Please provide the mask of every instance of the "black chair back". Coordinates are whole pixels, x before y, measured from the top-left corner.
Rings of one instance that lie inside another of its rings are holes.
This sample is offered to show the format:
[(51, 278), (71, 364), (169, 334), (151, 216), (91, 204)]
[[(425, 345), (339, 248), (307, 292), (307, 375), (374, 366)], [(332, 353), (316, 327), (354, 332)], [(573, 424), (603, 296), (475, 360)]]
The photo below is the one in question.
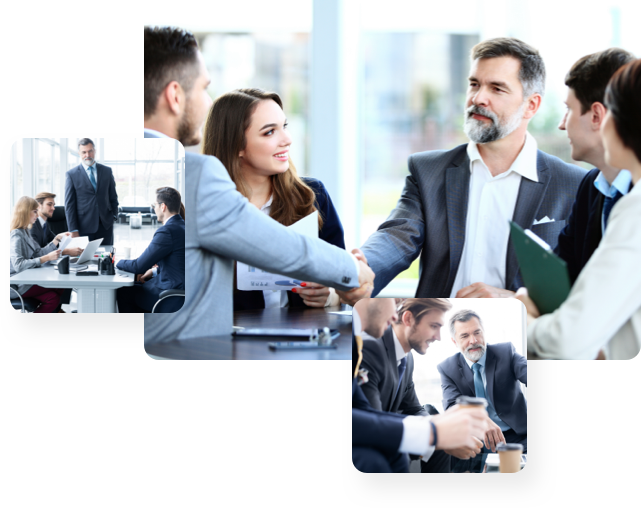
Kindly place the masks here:
[(48, 226), (53, 233), (57, 235), (68, 231), (68, 227), (66, 219), (65, 208), (64, 206), (56, 206), (53, 214), (51, 218), (47, 222)]

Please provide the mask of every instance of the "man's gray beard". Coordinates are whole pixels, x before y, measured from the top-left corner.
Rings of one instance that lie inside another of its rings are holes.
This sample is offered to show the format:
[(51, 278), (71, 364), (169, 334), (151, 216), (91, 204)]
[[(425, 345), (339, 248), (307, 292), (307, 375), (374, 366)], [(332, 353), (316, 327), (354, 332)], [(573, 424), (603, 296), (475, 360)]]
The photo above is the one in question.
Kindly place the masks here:
[[(483, 108), (474, 105), (467, 109), (465, 113), (465, 117), (464, 132), (472, 142), (479, 144), (488, 143), (499, 140), (507, 136), (516, 130), (519, 126), (523, 117), (523, 113), (527, 102), (523, 102), (522, 106), (509, 118), (505, 122), (501, 122), (496, 114)], [(487, 125), (482, 121), (472, 118), (471, 113), (481, 114), (491, 119), (492, 123)]]
[(485, 353), (487, 347), (483, 345), (479, 347), (482, 348), (477, 352), (471, 352), (466, 350), (464, 354), (465, 357), (469, 360), (475, 362), (479, 360)]

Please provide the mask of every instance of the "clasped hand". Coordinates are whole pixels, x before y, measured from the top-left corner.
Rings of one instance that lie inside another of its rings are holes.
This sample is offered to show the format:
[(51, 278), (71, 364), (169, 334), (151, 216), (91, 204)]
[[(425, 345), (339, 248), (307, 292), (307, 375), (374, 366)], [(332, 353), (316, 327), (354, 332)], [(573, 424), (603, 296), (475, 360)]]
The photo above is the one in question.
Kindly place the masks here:
[(340, 297), (341, 302), (354, 306), (355, 303), (361, 299), (370, 297), (374, 287), (373, 283), (375, 276), (374, 272), (369, 267), (366, 259), (363, 253), (358, 249), (353, 249), (351, 252), (359, 262), (359, 283), (360, 287), (347, 291), (341, 291), (337, 290), (337, 293)]

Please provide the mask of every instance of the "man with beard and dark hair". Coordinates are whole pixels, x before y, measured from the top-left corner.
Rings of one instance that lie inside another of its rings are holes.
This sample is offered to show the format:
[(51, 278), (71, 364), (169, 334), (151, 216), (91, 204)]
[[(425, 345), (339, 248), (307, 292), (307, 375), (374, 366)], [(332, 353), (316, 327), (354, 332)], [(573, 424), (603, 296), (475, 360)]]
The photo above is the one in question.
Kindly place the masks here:
[[(506, 297), (523, 285), (515, 253), (509, 241), (509, 221), (512, 220), (525, 229), (530, 229), (553, 247), (568, 216), (579, 184), (585, 171), (537, 149), (537, 142), (527, 131), (529, 122), (539, 109), (544, 92), (545, 68), (538, 51), (518, 39), (498, 38), (479, 43), (472, 50), (465, 116), (465, 131), (471, 142), (447, 151), (433, 151), (414, 154), (409, 159), (409, 174), (400, 200), (388, 218), (360, 249), (376, 275), (374, 297), (397, 275), (408, 268), (416, 257), (421, 256), (421, 272), (416, 297)], [(352, 304), (361, 297), (359, 290), (342, 294), (343, 299)]]
[[(527, 360), (516, 352), (511, 342), (486, 345), (484, 330), (480, 316), (472, 310), (460, 310), (450, 318), (450, 330), (452, 341), (459, 349), (458, 353), (442, 362), (438, 366), (443, 394), (443, 408), (446, 409), (456, 404), (456, 399), (460, 396), (482, 397), (486, 399), (489, 419), (483, 452), (495, 452), (496, 445), (502, 442), (522, 444), (527, 454), (527, 404), (520, 385), (522, 383), (527, 386)], [(462, 467), (452, 458), (452, 470)]]

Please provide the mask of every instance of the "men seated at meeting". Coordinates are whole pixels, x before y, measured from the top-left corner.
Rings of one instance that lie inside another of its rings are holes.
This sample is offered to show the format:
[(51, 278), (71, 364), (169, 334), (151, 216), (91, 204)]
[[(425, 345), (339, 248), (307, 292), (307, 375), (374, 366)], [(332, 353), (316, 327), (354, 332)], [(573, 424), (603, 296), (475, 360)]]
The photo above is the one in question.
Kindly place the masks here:
[[(136, 283), (132, 286), (118, 288), (117, 295), (118, 311), (122, 313), (151, 312), (159, 300), (161, 292), (172, 289), (185, 289), (185, 216), (180, 193), (175, 189), (168, 187), (162, 187), (156, 190), (156, 200), (152, 205), (159, 221), (164, 225), (157, 229), (151, 242), (145, 251), (136, 260), (119, 260), (115, 266), (119, 269), (136, 274)], [(161, 302), (155, 312), (174, 312), (182, 308), (183, 298), (172, 297)]]
[[(481, 317), (472, 310), (462, 310), (450, 317), (449, 328), (452, 340), (460, 352), (442, 362), (438, 366), (443, 394), (443, 406), (445, 410), (455, 405), (457, 398), (461, 396), (479, 397), (487, 400), (488, 430), (485, 435), (483, 453), (495, 452), (496, 446), (501, 442), (523, 444), (523, 453), (527, 453), (527, 404), (520, 385), (522, 383), (527, 386), (527, 359), (515, 352), (512, 342), (487, 344)], [(475, 464), (482, 461), (483, 457), (479, 456), (463, 463), (456, 458), (452, 458), (452, 472), (475, 470)]]
[(397, 413), (380, 411), (374, 409), (365, 396), (362, 389), (368, 382), (369, 372), (362, 367), (363, 353), (363, 332), (373, 337), (380, 337), (391, 323), (398, 320), (394, 299), (363, 299), (354, 307), (353, 318), (354, 334), (352, 344), (352, 458), (354, 466), (361, 472), (408, 472), (408, 454), (421, 455), (433, 454), (435, 450), (450, 450), (476, 447), (477, 440), (474, 436), (483, 436), (487, 429), (487, 412), (481, 407), (472, 409), (460, 410), (455, 406), (441, 415), (429, 416), (420, 414), (412, 415), (401, 415)]
[[(38, 219), (39, 203), (31, 197), (23, 196), (16, 203), (10, 225), (10, 276), (31, 268), (36, 268), (45, 263), (59, 258), (61, 254), (58, 246), (62, 238), (70, 233), (62, 233), (53, 237), (49, 243), (41, 247), (32, 237), (29, 231)], [(36, 285), (22, 284), (11, 284), (10, 298), (17, 298), (16, 291), (22, 298), (32, 298), (41, 302), (34, 313), (46, 313), (61, 312), (61, 299), (64, 289), (44, 288)]]

